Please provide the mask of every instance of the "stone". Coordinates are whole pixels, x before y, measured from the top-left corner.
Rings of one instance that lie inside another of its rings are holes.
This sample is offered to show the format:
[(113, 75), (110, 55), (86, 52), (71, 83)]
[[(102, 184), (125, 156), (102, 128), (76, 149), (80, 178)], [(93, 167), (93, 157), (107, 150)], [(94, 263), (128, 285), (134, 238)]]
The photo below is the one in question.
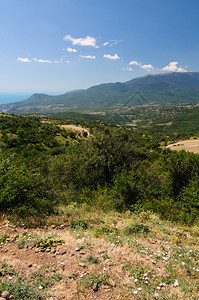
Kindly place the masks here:
[(9, 298), (10, 294), (8, 291), (3, 291), (1, 295), (2, 298), (7, 299)]
[(66, 252), (66, 250), (62, 249), (61, 249), (55, 254), (60, 255), (64, 255)]
[(116, 246), (114, 243), (110, 245), (108, 249), (108, 253), (109, 252), (113, 251)]
[(80, 261), (79, 266), (83, 267), (86, 267), (86, 264), (81, 262)]
[(80, 251), (83, 247), (84, 246), (80, 246), (76, 248), (75, 249), (76, 252)]
[(93, 291), (96, 292), (97, 292), (99, 288), (98, 283), (95, 283), (93, 286)]
[(28, 267), (31, 268), (32, 266), (32, 264), (29, 264)]

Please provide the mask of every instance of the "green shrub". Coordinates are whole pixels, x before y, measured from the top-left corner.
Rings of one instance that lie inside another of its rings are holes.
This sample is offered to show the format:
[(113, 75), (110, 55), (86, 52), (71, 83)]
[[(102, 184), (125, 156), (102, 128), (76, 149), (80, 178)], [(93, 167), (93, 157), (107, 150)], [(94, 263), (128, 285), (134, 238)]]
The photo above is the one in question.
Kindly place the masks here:
[(94, 235), (97, 237), (103, 235), (109, 235), (113, 233), (117, 233), (117, 228), (106, 226), (108, 225), (102, 225), (100, 226), (94, 230)]
[(36, 245), (37, 248), (40, 249), (51, 249), (53, 247), (57, 247), (55, 246), (64, 244), (64, 241), (60, 239), (56, 240), (55, 240), (51, 237), (50, 236), (44, 239), (39, 240)]
[(138, 234), (148, 234), (150, 231), (149, 226), (141, 224), (136, 224), (132, 225), (124, 227), (124, 233), (125, 235)]
[(88, 227), (87, 223), (83, 220), (82, 219), (80, 220), (72, 220), (70, 223), (71, 230), (72, 229), (81, 229), (79, 228), (83, 229), (87, 229)]

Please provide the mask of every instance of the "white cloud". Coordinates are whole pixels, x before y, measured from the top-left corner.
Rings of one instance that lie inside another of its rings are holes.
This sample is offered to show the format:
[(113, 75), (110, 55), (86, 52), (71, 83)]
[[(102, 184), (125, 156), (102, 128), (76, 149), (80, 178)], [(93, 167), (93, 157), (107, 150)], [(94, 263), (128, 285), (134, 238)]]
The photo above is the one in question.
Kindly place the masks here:
[(141, 68), (149, 70), (152, 69), (154, 69), (154, 67), (150, 64), (146, 65), (141, 65)]
[(107, 42), (103, 43), (103, 46), (107, 46), (109, 43), (110, 42)]
[(25, 63), (29, 63), (32, 61), (30, 59), (26, 58), (19, 57), (18, 56), (17, 61)]
[(134, 65), (141, 66), (139, 65), (141, 64), (136, 61), (132, 61), (128, 64), (130, 65)]
[(143, 69), (149, 71), (150, 71), (155, 68), (150, 64), (142, 65), (141, 61), (140, 63), (136, 61), (132, 61), (128, 64), (130, 65), (134, 65), (138, 66)]
[(77, 50), (73, 48), (68, 47), (67, 50), (69, 52), (75, 52), (73, 53), (77, 52)]
[(82, 55), (78, 55), (82, 58), (91, 59), (96, 59), (96, 56), (87, 55), (87, 56)]
[(104, 55), (104, 59), (105, 58), (113, 60), (117, 60), (121, 58), (116, 54), (112, 56), (109, 54), (108, 55)]
[(87, 46), (91, 46), (95, 48), (98, 48), (98, 46), (96, 46), (96, 40), (95, 38), (90, 36), (86, 36), (85, 38), (74, 38), (70, 35), (66, 35), (64, 38), (65, 41), (71, 41), (73, 45)]
[(187, 70), (182, 68), (183, 67), (178, 67), (177, 64), (178, 66), (178, 62), (170, 62), (168, 65), (161, 69), (162, 71), (177, 72), (187, 72)]
[(33, 58), (34, 61), (40, 63), (52, 63), (52, 61), (48, 60), (39, 59), (35, 58)]

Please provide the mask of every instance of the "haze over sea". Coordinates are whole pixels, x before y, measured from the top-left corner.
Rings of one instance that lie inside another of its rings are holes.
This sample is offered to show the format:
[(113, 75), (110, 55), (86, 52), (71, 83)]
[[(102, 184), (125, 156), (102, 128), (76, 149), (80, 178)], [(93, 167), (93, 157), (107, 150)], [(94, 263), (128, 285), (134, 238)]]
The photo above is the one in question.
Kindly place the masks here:
[(0, 104), (5, 104), (14, 102), (24, 100), (31, 96), (31, 94), (22, 94), (6, 93), (0, 93)]

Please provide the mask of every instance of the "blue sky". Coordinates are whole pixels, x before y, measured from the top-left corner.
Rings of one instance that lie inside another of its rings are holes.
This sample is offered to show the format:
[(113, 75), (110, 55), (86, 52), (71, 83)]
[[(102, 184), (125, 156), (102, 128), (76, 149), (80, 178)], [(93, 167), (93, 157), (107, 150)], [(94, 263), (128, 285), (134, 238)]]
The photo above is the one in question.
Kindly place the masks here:
[(192, 71), (199, 71), (199, 0), (84, 0), (0, 0), (0, 92), (32, 93), (37, 92), (56, 94), (76, 89), (85, 88), (105, 82), (123, 82), (139, 76), (149, 74), (175, 71), (179, 72)]

